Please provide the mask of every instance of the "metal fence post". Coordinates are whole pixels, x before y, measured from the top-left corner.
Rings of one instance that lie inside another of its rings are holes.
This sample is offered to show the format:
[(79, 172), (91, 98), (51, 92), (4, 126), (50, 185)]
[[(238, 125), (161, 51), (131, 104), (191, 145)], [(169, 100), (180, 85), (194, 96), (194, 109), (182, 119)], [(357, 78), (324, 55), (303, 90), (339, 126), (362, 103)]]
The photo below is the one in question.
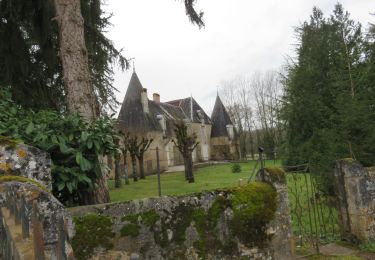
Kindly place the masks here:
[(265, 180), (264, 171), (264, 166), (265, 168), (263, 157), (264, 148), (260, 147), (258, 147), (259, 157), (261, 165), (261, 178), (263, 182)]

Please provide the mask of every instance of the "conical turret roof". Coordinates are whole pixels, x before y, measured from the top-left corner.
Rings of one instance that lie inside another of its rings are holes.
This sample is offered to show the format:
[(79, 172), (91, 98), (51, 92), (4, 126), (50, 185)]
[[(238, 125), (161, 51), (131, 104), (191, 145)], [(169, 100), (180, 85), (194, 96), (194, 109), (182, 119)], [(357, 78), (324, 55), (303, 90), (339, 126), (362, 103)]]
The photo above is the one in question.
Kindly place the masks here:
[[(143, 87), (136, 73), (133, 71), (128, 87), (118, 118), (119, 126), (126, 131), (141, 130), (149, 131), (150, 130), (160, 130), (160, 126), (156, 119), (152, 114), (144, 113), (142, 106), (141, 96), (143, 89)], [(148, 100), (149, 104), (151, 102)]]
[(217, 96), (211, 118), (212, 124), (211, 137), (213, 137), (228, 136), (227, 127), (227, 125), (233, 125), (233, 124), (219, 96)]

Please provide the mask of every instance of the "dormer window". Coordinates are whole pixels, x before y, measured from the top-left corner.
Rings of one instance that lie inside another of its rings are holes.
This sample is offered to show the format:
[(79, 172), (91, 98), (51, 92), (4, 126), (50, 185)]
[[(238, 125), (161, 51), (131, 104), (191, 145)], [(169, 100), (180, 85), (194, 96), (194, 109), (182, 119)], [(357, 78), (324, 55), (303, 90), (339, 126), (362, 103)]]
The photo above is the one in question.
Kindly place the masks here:
[(197, 114), (199, 119), (200, 119), (202, 126), (205, 122), (204, 121), (204, 116), (202, 111), (201, 110), (197, 110)]
[(158, 121), (161, 127), (163, 132), (163, 136), (166, 136), (166, 121), (164, 115), (158, 114), (156, 117), (156, 118)]
[(144, 113), (149, 113), (148, 99), (147, 94), (147, 89), (145, 88), (143, 88), (141, 94), (141, 98), (142, 108)]

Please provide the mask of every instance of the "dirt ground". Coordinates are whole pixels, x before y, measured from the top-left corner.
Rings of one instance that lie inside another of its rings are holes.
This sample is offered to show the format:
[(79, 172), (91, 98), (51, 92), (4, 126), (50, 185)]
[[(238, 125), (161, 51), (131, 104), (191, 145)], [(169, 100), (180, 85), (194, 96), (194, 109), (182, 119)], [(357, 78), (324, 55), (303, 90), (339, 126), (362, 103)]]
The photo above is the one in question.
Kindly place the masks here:
[(300, 259), (321, 260), (375, 260), (375, 254), (373, 253), (362, 252), (359, 250), (355, 248), (348, 246), (340, 245), (335, 243), (331, 243), (320, 247), (320, 254), (313, 254), (313, 253), (305, 255), (306, 256), (301, 255), (297, 255), (295, 259)]

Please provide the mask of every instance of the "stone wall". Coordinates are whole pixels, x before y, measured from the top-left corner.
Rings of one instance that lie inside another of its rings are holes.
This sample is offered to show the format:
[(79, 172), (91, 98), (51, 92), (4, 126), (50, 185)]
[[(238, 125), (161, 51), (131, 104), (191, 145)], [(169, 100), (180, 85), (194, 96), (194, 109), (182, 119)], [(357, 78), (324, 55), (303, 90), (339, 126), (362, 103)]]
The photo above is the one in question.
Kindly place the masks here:
[(375, 178), (373, 168), (366, 169), (358, 162), (351, 159), (343, 159), (336, 162), (334, 173), (339, 205), (339, 220), (341, 229), (342, 237), (350, 241), (361, 241), (375, 239)]
[(49, 154), (42, 151), (34, 147), (25, 145), (23, 144), (19, 144), (15, 141), (9, 140), (1, 142), (0, 139), (0, 175), (13, 175), (25, 177), (36, 181), (44, 185), (47, 189), (52, 190), (51, 164), (51, 160)]
[(28, 146), (10, 140), (4, 141), (0, 143), (0, 259), (74, 259), (73, 252), (70, 244), (70, 240), (74, 234), (74, 225), (71, 217), (64, 207), (50, 192), (52, 188), (52, 179), (50, 169), (51, 161), (48, 154), (34, 147)]
[(289, 208), (288, 187), (287, 185), (285, 172), (279, 168), (275, 167), (265, 167), (263, 174), (260, 170), (256, 177), (257, 181), (263, 181), (272, 184), (275, 188), (277, 192), (278, 196), (278, 209), (276, 213), (275, 219), (270, 224), (270, 228), (274, 233), (271, 243), (273, 249), (274, 255), (274, 259), (281, 260), (292, 259), (294, 254), (295, 244), (292, 231), (291, 218)]
[[(293, 248), (286, 184), (272, 179), (274, 186), (264, 182), (258, 182), (228, 190), (218, 190), (200, 193), (187, 196), (153, 198), (119, 203), (79, 207), (69, 209), (75, 219), (77, 234), (72, 243), (76, 255), (79, 259), (84, 253), (90, 252), (92, 259), (237, 259), (291, 259)], [(94, 233), (100, 228), (100, 235)], [(90, 239), (90, 245), (83, 243)], [(96, 228), (87, 223), (95, 223)], [(101, 239), (92, 239), (99, 236)]]
[(1, 247), (0, 258), (7, 259), (74, 259), (72, 249), (69, 242), (74, 234), (74, 229), (71, 217), (62, 204), (49, 193), (44, 191), (32, 184), (15, 182), (8, 182), (0, 184), (0, 243)]

